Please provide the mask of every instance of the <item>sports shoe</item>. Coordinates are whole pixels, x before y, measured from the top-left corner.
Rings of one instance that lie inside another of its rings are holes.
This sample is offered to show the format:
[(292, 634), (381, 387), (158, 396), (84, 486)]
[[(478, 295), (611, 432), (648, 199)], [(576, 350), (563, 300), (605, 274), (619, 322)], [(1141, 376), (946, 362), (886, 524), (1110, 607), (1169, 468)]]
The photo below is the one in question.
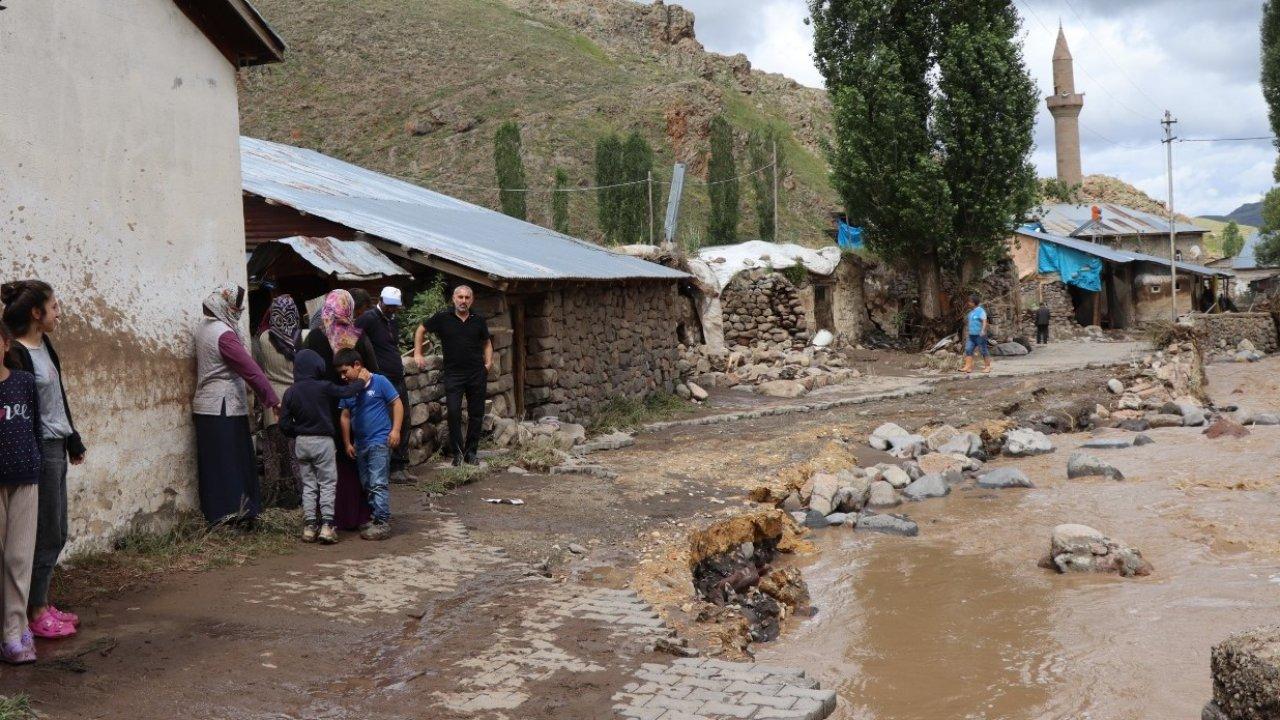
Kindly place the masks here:
[(79, 616), (74, 613), (63, 611), (50, 604), (47, 609), (51, 613), (58, 619), (73, 626), (78, 628), (80, 624)]
[(0, 660), (6, 663), (15, 665), (32, 663), (36, 661), (34, 642), (30, 634), (24, 634), (21, 640), (16, 642), (6, 642), (0, 645)]
[(46, 639), (60, 639), (75, 635), (77, 631), (74, 625), (57, 619), (47, 608), (44, 612), (29, 623), (30, 632), (35, 636)]
[(371, 523), (369, 527), (361, 532), (360, 537), (365, 540), (380, 541), (389, 538), (391, 534), (390, 528), (388, 522), (375, 520)]
[(335, 528), (332, 524), (326, 523), (321, 526), (319, 533), (319, 541), (323, 544), (330, 545), (338, 542), (338, 537)]
[(301, 538), (302, 542), (307, 543), (312, 543), (316, 542), (318, 533), (318, 527), (314, 524), (309, 523), (304, 526)]

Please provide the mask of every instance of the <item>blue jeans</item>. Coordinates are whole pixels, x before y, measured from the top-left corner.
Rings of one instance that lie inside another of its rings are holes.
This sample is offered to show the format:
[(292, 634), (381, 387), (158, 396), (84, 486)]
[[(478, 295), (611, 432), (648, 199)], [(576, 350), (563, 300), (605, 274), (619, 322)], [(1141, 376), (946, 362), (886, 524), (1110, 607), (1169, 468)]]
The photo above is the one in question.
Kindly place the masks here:
[(367, 500), (371, 507), (374, 521), (388, 522), (390, 516), (389, 497), (389, 481), (391, 450), (385, 443), (377, 443), (358, 447), (356, 460), (360, 481), (367, 495)]
[(975, 355), (975, 351), (979, 352), (984, 358), (989, 356), (988, 336), (980, 336), (970, 335), (966, 342), (964, 355), (969, 356)]

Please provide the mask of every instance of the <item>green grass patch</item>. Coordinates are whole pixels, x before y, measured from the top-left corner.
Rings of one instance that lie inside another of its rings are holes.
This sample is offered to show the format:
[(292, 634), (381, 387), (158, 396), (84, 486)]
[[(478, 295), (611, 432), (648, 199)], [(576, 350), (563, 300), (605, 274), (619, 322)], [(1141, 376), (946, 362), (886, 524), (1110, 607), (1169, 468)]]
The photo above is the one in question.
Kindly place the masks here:
[(253, 529), (211, 528), (197, 511), (181, 513), (173, 526), (162, 532), (128, 531), (114, 539), (111, 550), (80, 554), (69, 559), (66, 568), (55, 575), (56, 595), (69, 606), (80, 605), (101, 596), (112, 595), (138, 588), (164, 575), (182, 571), (197, 572), (244, 563), (260, 556), (285, 553), (294, 548), (302, 522), (302, 511), (272, 508), (262, 511)]
[(428, 477), (420, 479), (416, 484), (418, 491), (443, 494), (464, 485), (471, 484), (488, 476), (492, 469), (488, 466), (479, 466), (463, 464), (459, 466), (451, 466), (433, 470)]
[(0, 720), (32, 720), (36, 717), (30, 706), (30, 698), (25, 693), (20, 693), (11, 697), (7, 696), (0, 696)]
[(604, 406), (592, 416), (587, 426), (590, 432), (598, 434), (619, 431), (633, 431), (649, 423), (666, 421), (691, 413), (695, 410), (695, 405), (669, 393), (655, 393), (641, 400), (633, 399), (617, 399)]

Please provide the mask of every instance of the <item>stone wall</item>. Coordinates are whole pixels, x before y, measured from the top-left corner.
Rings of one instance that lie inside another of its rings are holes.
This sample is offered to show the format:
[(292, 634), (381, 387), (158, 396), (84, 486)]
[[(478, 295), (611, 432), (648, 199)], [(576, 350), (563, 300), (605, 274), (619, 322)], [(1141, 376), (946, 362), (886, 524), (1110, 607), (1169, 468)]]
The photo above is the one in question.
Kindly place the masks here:
[(1040, 304), (1048, 305), (1051, 314), (1050, 329), (1050, 340), (1074, 337), (1081, 327), (1076, 321), (1073, 302), (1066, 284), (1059, 280), (1046, 281), (1032, 278), (1022, 282), (1020, 286), (1020, 299), (1021, 313), (1018, 317), (1014, 334), (1034, 340), (1036, 307)]
[(796, 286), (781, 273), (774, 272), (753, 271), (741, 273), (730, 282), (721, 295), (726, 345), (743, 347), (762, 346), (784, 348), (803, 348), (809, 339), (803, 303)]
[(1278, 345), (1276, 325), (1269, 313), (1221, 313), (1217, 314), (1196, 314), (1191, 317), (1205, 348), (1237, 347), (1240, 341), (1246, 339), (1250, 341), (1259, 352), (1270, 353), (1276, 351)]

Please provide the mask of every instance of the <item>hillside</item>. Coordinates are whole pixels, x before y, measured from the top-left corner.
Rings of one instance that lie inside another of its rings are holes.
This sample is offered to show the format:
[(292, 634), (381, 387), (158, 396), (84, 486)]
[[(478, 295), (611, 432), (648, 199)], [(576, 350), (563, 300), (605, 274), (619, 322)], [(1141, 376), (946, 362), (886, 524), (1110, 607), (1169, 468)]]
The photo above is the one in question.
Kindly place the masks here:
[(1262, 201), (1246, 203), (1226, 215), (1213, 215), (1203, 216), (1207, 219), (1225, 223), (1234, 220), (1241, 226), (1247, 225), (1255, 227), (1262, 225)]
[[(674, 160), (690, 165), (680, 226), (682, 243), (699, 244), (704, 233), (707, 189), (693, 181), (705, 179), (708, 125), (714, 114), (723, 113), (738, 132), (740, 172), (746, 172), (745, 136), (750, 130), (773, 126), (783, 131), (782, 240), (821, 244), (838, 200), (828, 186), (818, 142), (830, 120), (824, 91), (803, 87), (783, 76), (754, 71), (744, 56), (727, 57), (705, 52), (696, 39), (692, 14), (673, 4), (640, 5), (629, 0), (258, 0), (257, 6), (289, 44), (286, 63), (244, 72), (240, 105), (243, 134), (312, 148), (489, 207), (497, 207), (493, 162), (493, 134), (509, 118), (521, 124), (526, 172), (531, 188), (550, 188), (555, 167), (563, 167), (577, 186), (593, 185), (594, 142), (605, 133), (639, 131), (652, 143), (659, 158), (658, 179), (667, 180)], [(571, 194), (571, 233), (597, 240), (595, 192)], [(750, 184), (742, 181), (742, 238), (756, 237)], [(529, 196), (531, 220), (549, 225), (550, 195), (542, 191)]]

